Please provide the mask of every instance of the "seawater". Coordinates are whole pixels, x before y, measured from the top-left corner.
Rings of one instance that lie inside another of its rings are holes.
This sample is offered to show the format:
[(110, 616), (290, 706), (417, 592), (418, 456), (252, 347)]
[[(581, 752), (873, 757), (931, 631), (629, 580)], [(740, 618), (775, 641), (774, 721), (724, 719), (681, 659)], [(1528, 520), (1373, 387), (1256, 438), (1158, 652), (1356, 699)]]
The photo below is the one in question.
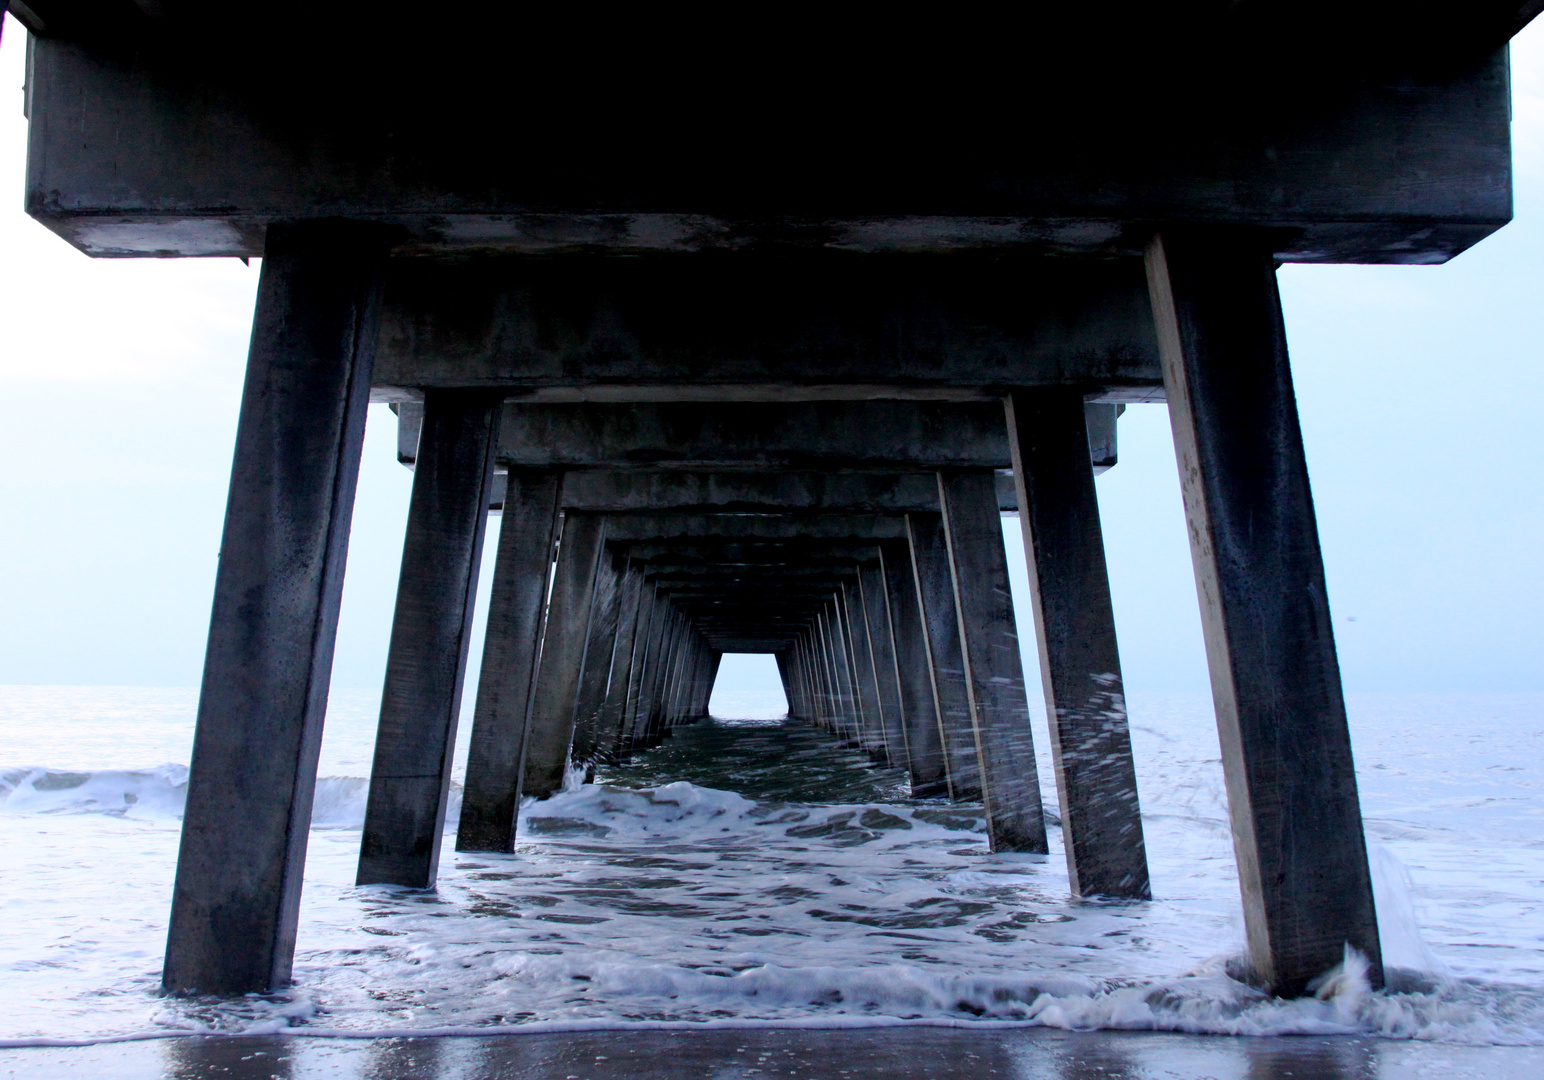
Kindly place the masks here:
[[(1351, 718), (1390, 989), (1371, 993), (1353, 955), (1312, 1000), (1274, 1001), (1227, 977), (1227, 962), (1242, 953), (1242, 929), (1214, 725), (1204, 696), (1134, 696), (1130, 708), (1155, 900), (1144, 904), (1070, 902), (1054, 814), (1050, 857), (989, 854), (979, 808), (908, 799), (902, 772), (878, 767), (806, 725), (757, 714), (757, 702), (737, 703), (743, 716), (682, 728), (661, 747), (524, 809), (519, 855), (458, 857), (447, 840), (435, 892), (352, 886), (373, 736), (375, 695), (335, 692), (328, 721), (308, 862), (294, 988), (232, 1002), (163, 999), (157, 993), (196, 693), (142, 688), (7, 687), (0, 693), (0, 1041), (86, 1040), (197, 1031), (392, 1034), (660, 1024), (1017, 1024), (1251, 1034), (1355, 1032), (1460, 1042), (1544, 1045), (1544, 695), (1352, 695)], [(1043, 788), (1052, 791), (1043, 718), (1037, 725)]]

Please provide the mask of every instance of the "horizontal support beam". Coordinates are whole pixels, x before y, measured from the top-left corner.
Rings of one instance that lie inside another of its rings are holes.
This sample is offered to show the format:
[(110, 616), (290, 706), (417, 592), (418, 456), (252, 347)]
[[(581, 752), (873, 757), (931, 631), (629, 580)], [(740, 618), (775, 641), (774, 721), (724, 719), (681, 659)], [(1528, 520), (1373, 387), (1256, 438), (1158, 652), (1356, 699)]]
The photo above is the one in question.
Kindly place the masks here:
[(906, 535), (904, 518), (894, 516), (827, 514), (711, 514), (693, 515), (640, 513), (610, 515), (607, 535), (609, 540), (683, 540), (720, 538), (726, 540), (846, 540), (852, 542), (902, 538)]
[(749, 389), (766, 401), (827, 400), (843, 385), (842, 397), (863, 399), (896, 387), (920, 397), (980, 398), (983, 386), (1072, 385), (1091, 393), (1161, 394), (1161, 373), (1141, 262), (1135, 258), (1085, 260), (1004, 255), (874, 256), (828, 253), (794, 257), (732, 256), (475, 260), (461, 264), (398, 258), (389, 269), (375, 386), (496, 385), (551, 399), (632, 400), (633, 393), (727, 401)]
[[(898, 51), (865, 38), (838, 46), (823, 33), (795, 47), (769, 47), (770, 68), (748, 60), (739, 40), (681, 55), (679, 42), (601, 41), (593, 24), (544, 34), (528, 27), (454, 33), (456, 46), (408, 76), (394, 60), (395, 39), (369, 37), (411, 16), (373, 8), (350, 19), (337, 47), (317, 50), (312, 21), (279, 37), (214, 21), (195, 31), (119, 35), (101, 44), (39, 37), (29, 64), (29, 212), (84, 251), (99, 256), (256, 256), (271, 221), (342, 216), (394, 225), (408, 253), (626, 253), (834, 249), (861, 253), (1007, 248), (1105, 254), (1134, 251), (1155, 221), (1184, 220), (1273, 229), (1278, 260), (1434, 263), (1449, 258), (1508, 220), (1512, 208), (1505, 52), (1474, 60), (1480, 40), (1451, 31), (1466, 4), (1444, 10), (1433, 62), (1403, 59), (1396, 49), (1344, 45), (1340, 19), (1301, 35), (1309, 55), (1279, 51), (1277, 32), (1243, 43), (1174, 11), (1137, 21), (1097, 9), (1065, 40), (1038, 27), (978, 26), (947, 47), (914, 39)], [(501, 46), (514, 34), (534, 34), (545, 46), (509, 72)], [(916, 49), (930, 61), (865, 67)], [(1042, 41), (1035, 65), (1023, 64), (1022, 41)], [(815, 74), (790, 86), (782, 74), (807, 68)], [(1105, 63), (1079, 62), (1095, 40)], [(584, 53), (566, 54), (562, 40), (585, 41)], [(832, 73), (826, 56), (854, 59)]]

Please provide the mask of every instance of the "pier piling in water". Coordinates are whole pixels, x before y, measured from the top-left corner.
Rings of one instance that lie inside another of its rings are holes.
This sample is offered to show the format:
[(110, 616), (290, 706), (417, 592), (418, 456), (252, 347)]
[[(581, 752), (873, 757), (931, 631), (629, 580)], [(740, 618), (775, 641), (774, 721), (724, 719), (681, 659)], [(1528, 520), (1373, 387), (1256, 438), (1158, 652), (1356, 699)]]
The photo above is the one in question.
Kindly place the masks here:
[[(1133, 19), (1073, 7), (1035, 16), (1046, 62), (1023, 66), (1018, 33), (993, 40), (941, 16), (975, 46), (921, 72), (835, 27), (776, 51), (776, 72), (742, 56), (738, 27), (697, 41), (641, 40), (613, 25), (548, 35), (604, 55), (587, 96), (551, 98), (570, 56), (506, 63), (524, 15), (457, 11), (454, 48), (405, 73), (391, 46), (411, 10), (387, 2), (259, 32), (239, 9), (61, 0), (12, 7), (30, 29), (28, 213), (89, 256), (264, 257), (210, 629), (164, 974), (168, 991), (230, 994), (271, 990), (287, 982), (365, 407), (372, 396), (399, 410), (399, 455), (416, 476), (360, 879), (432, 885), (482, 519), (498, 471), (503, 519), (458, 841), (462, 850), (512, 851), (521, 796), (551, 796), (574, 767), (639, 752), (704, 714), (721, 655), (732, 650), (775, 654), (792, 712), (909, 774), (914, 794), (983, 799), (999, 849), (1045, 850), (1044, 834), (999, 512), (1020, 514), (1073, 891), (1140, 901), (1150, 890), (1093, 474), (1113, 464), (1120, 407), (1167, 401), (1175, 433), (1224, 758), (1252, 965), (1261, 984), (1294, 995), (1354, 945), (1380, 970), (1378, 938), (1325, 585), (1273, 271), (1278, 262), (1443, 263), (1502, 226), (1512, 214), (1506, 42), (1538, 5), (1452, 4), (1390, 15), (1388, 5), (1298, 6), (1270, 18), (1161, 3)], [(790, 93), (775, 74), (851, 54), (861, 71)], [(918, 152), (918, 101), (970, 152)], [(448, 402), (476, 402), (487, 444), (450, 436)], [(538, 97), (549, 103), (517, 139), (490, 138)], [(664, 117), (689, 137), (661, 139), (637, 115)], [(1094, 40), (1112, 62), (1083, 61)]]

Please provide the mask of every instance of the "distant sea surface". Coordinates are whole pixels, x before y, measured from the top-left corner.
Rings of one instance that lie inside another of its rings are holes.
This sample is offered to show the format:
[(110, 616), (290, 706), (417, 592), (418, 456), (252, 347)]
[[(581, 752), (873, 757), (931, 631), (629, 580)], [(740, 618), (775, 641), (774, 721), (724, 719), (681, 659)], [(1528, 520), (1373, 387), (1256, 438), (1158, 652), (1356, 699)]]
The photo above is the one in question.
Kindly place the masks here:
[[(1057, 827), (1050, 857), (989, 854), (978, 807), (909, 799), (901, 771), (877, 767), (808, 726), (776, 717), (777, 703), (751, 693), (718, 698), (721, 718), (680, 730), (660, 748), (524, 810), (519, 855), (458, 857), (447, 835), (437, 892), (352, 886), (378, 696), (335, 691), (322, 752), (293, 989), (232, 1002), (164, 1000), (157, 993), (197, 691), (182, 689), (0, 686), (0, 690), (0, 1045), (189, 1032), (483, 1033), (515, 1027), (735, 1024), (1007, 1023), (1268, 1035), (1339, 1031), (1454, 1042), (1544, 1045), (1544, 695), (1352, 695), (1351, 719), (1390, 989), (1370, 992), (1353, 956), (1322, 999), (1271, 1001), (1226, 976), (1225, 963), (1242, 952), (1241, 920), (1210, 701), (1199, 695), (1136, 695), (1130, 709), (1155, 900), (1149, 904), (1071, 903)], [(1036, 727), (1043, 790), (1054, 793), (1043, 717)]]

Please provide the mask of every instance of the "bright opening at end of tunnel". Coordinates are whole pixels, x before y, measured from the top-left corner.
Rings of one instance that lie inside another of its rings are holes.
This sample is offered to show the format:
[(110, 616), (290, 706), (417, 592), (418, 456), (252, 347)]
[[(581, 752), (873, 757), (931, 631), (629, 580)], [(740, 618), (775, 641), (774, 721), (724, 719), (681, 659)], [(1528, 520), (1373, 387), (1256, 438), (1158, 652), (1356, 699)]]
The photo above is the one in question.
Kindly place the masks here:
[(722, 657), (709, 702), (709, 711), (712, 716), (727, 719), (773, 719), (785, 716), (789, 710), (774, 654), (726, 653)]

